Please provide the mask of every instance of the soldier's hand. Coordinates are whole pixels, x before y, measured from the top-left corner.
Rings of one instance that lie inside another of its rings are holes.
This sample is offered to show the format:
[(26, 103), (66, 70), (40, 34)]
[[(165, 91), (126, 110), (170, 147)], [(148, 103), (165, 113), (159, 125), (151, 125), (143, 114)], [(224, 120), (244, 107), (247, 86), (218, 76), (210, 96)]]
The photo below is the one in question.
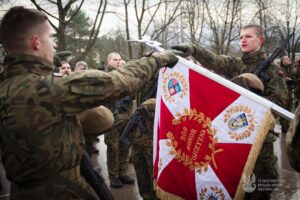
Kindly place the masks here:
[(173, 54), (175, 53), (169, 50), (165, 50), (167, 51), (159, 52), (154, 52), (151, 56), (155, 58), (157, 62), (160, 67), (172, 67), (177, 63), (178, 59), (176, 55), (177, 54)]
[(181, 43), (183, 44), (179, 44), (171, 47), (172, 50), (173, 48), (174, 53), (182, 57), (187, 57), (193, 55), (195, 52), (195, 46), (193, 44), (189, 43)]
[(264, 90), (264, 86), (262, 82), (255, 74), (249, 73), (245, 73), (243, 74), (242, 74), (233, 78), (232, 81), (237, 84), (245, 88), (253, 91), (254, 92), (258, 92), (262, 93)]

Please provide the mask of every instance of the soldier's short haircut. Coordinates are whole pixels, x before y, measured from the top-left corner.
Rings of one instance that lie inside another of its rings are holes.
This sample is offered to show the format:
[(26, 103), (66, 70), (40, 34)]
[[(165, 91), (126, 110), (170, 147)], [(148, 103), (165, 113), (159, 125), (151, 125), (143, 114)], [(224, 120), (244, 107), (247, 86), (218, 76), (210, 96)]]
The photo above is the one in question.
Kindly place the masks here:
[(15, 45), (18, 45), (18, 47), (22, 44), (21, 40), (24, 40), (27, 35), (26, 34), (28, 33), (38, 25), (44, 23), (48, 20), (48, 17), (42, 12), (35, 9), (31, 9), (25, 8), (22, 6), (17, 6), (10, 9), (9, 9), (7, 13), (3, 16), (0, 26), (0, 41), (3, 45), (5, 47), (9, 48)]
[(113, 58), (111, 57), (120, 56), (120, 54), (116, 52), (112, 52), (110, 53), (109, 53), (107, 57), (107, 61), (109, 61), (111, 59)]
[(86, 62), (82, 61), (78, 61), (75, 66), (75, 69), (80, 66), (84, 66), (84, 70), (88, 70), (88, 64)]
[(70, 64), (66, 61), (64, 60), (59, 63), (61, 64), (60, 67), (64, 64)]
[(253, 28), (256, 30), (257, 36), (263, 36), (264, 37), (263, 29), (260, 25), (254, 24), (249, 24), (244, 26), (243, 25), (242, 30), (244, 29)]

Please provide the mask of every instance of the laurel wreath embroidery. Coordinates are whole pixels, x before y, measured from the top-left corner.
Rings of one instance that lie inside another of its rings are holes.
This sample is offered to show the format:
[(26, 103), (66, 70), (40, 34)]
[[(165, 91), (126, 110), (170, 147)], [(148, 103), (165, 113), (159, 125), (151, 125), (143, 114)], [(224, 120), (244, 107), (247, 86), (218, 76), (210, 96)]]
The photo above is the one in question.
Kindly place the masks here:
[(235, 139), (237, 141), (242, 140), (250, 136), (251, 134), (254, 130), (254, 125), (255, 121), (252, 114), (251, 113), (251, 109), (248, 107), (243, 105), (240, 105), (236, 106), (227, 110), (224, 116), (224, 122), (227, 123), (227, 122), (230, 118), (233, 113), (238, 112), (242, 112), (246, 113), (247, 118), (249, 122), (248, 129), (243, 132), (239, 134), (236, 133), (232, 131), (229, 131), (228, 134), (229, 134), (231, 138)]
[[(217, 196), (218, 194), (218, 199), (223, 200), (225, 200), (225, 196), (222, 190), (223, 189), (220, 189), (216, 186), (211, 186), (210, 188)], [(205, 195), (207, 191), (207, 188), (203, 188), (202, 190), (201, 188), (200, 196), (200, 200), (204, 200), (205, 199)]]
[(169, 75), (165, 77), (164, 76), (163, 83), (163, 93), (166, 101), (170, 103), (175, 103), (174, 97), (173, 99), (172, 96), (168, 95), (168, 82), (171, 76), (173, 76), (177, 78), (181, 84), (181, 86), (182, 90), (180, 94), (180, 98), (183, 98), (186, 94), (188, 90), (188, 86), (186, 81), (185, 80), (184, 76), (180, 73), (175, 71), (176, 72), (173, 72)]
[(185, 108), (183, 114), (177, 113), (176, 112), (176, 116), (179, 118), (177, 119), (173, 119), (172, 121), (172, 125), (177, 125), (181, 123), (186, 121), (188, 117), (190, 121), (191, 120), (195, 120), (200, 124), (202, 123), (203, 128), (209, 136), (211, 142), (208, 146), (211, 151), (211, 155), (206, 155), (204, 159), (205, 159), (205, 161), (199, 162), (194, 162), (190, 156), (183, 152), (179, 148), (177, 151), (178, 143), (175, 139), (173, 133), (169, 131), (166, 136), (171, 140), (166, 142), (167, 146), (172, 147), (168, 154), (175, 156), (175, 158), (179, 163), (183, 163), (183, 165), (188, 167), (193, 172), (196, 168), (197, 170), (196, 171), (201, 174), (204, 169), (205, 173), (208, 169), (208, 166), (211, 161), (216, 169), (217, 165), (214, 158), (216, 153), (218, 153), (223, 151), (223, 149), (216, 149), (216, 147), (215, 147), (218, 142), (218, 138), (215, 138), (216, 133), (216, 129), (210, 129), (211, 124), (211, 120), (207, 117), (201, 112), (198, 113), (196, 109), (193, 109), (189, 110)]

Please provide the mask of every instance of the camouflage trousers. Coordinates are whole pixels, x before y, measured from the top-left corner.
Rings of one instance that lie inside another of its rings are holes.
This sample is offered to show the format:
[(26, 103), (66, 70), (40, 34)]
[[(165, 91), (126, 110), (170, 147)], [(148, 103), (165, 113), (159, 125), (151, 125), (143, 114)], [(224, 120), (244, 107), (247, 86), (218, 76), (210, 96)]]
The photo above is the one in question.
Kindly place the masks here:
[(121, 175), (126, 175), (129, 163), (129, 151), (130, 147), (127, 145), (120, 142), (120, 134), (122, 134), (122, 128), (119, 129), (115, 128), (110, 132), (105, 134), (104, 137), (104, 141), (107, 146), (107, 165), (109, 176), (110, 181), (111, 181), (116, 178), (117, 178)]
[[(276, 139), (276, 137), (273, 133), (269, 132), (267, 136), (257, 159), (253, 172), (256, 178), (256, 188), (254, 192), (245, 194), (245, 200), (266, 200), (270, 199), (270, 197), (271, 193), (277, 188), (274, 186), (268, 186), (269, 182), (271, 184), (278, 185), (278, 175), (276, 167), (277, 158), (274, 154), (274, 150), (273, 143)], [(263, 183), (265, 184), (260, 184)]]
[(153, 182), (153, 135), (151, 134), (136, 134), (132, 141), (132, 143), (133, 141), (131, 158), (133, 163), (137, 179), (140, 196), (142, 196), (144, 200), (153, 200), (157, 199), (155, 194)]

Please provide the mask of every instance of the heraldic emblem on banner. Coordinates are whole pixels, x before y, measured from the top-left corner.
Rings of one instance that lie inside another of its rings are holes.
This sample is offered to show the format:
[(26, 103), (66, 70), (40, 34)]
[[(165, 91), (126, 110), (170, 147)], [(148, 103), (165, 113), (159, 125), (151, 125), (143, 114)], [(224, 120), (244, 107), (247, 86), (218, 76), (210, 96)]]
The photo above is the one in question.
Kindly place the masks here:
[(180, 60), (175, 67), (162, 69), (159, 78), (156, 108), (154, 142), (154, 170), (155, 186), (157, 194), (160, 199), (185, 199), (189, 200), (198, 199), (236, 199), (242, 197), (244, 193), (242, 186), (242, 174), (251, 175), (257, 156), (269, 127), (268, 117), (272, 117), (269, 110), (224, 86), (183, 65)]

